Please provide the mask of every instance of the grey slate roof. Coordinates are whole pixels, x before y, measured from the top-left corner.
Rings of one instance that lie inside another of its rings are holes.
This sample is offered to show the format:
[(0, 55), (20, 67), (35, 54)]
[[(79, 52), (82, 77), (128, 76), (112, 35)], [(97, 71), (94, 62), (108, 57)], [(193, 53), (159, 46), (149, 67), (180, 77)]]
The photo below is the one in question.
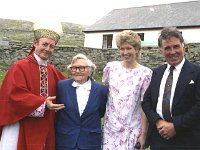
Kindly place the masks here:
[(115, 9), (113, 10), (105, 16), (95, 23), (84, 30), (84, 32), (90, 32), (111, 31), (129, 29), (141, 29), (162, 28), (167, 26), (186, 27), (190, 26), (188, 27), (200, 26), (200, 1), (191, 1), (187, 2), (184, 2), (167, 4), (155, 5), (139, 7), (135, 7), (119, 9)]

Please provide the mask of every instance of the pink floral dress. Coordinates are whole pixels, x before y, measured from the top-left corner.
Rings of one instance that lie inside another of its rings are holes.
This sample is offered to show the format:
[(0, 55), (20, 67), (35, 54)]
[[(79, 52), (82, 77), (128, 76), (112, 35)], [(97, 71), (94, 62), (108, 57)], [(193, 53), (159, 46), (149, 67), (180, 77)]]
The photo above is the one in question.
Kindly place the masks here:
[(103, 134), (103, 138), (102, 149), (105, 150), (134, 150), (134, 146), (141, 131), (141, 113), (142, 115), (141, 101), (143, 100), (143, 96), (151, 80), (152, 70), (146, 67), (142, 66), (132, 69), (127, 69), (122, 66), (120, 61), (116, 61), (114, 62), (109, 62), (104, 69), (103, 78), (103, 82), (107, 85), (109, 85), (109, 96), (106, 108), (106, 112), (104, 118)]

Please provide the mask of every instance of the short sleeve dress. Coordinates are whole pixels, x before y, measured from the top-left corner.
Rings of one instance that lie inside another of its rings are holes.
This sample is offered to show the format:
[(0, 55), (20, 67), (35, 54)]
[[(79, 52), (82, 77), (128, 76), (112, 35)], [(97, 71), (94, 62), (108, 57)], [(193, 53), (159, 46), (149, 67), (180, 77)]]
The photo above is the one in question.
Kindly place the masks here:
[(106, 112), (104, 118), (103, 132), (103, 136), (102, 149), (105, 150), (134, 150), (134, 146), (141, 131), (141, 113), (142, 115), (141, 101), (143, 100), (143, 96), (151, 80), (152, 70), (146, 67), (142, 66), (137, 68), (129, 69), (123, 67), (120, 61), (116, 61), (112, 62), (109, 62), (104, 69), (102, 81), (107, 85), (109, 85), (109, 96), (106, 108)]

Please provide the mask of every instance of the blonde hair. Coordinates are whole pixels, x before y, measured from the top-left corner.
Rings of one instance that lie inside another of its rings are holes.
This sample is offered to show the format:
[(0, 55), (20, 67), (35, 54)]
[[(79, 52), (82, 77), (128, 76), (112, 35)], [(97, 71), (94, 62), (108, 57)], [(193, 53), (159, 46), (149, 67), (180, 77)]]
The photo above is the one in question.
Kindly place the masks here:
[(117, 34), (116, 37), (116, 44), (119, 50), (120, 49), (121, 45), (125, 43), (127, 43), (131, 45), (136, 49), (139, 51), (141, 48), (141, 40), (139, 35), (133, 31), (131, 30), (123, 30), (123, 31)]
[(87, 65), (92, 69), (90, 69), (91, 73), (90, 71), (91, 74), (90, 75), (91, 79), (95, 74), (96, 66), (86, 55), (80, 53), (76, 55), (72, 58), (71, 64), (67, 67), (69, 71), (70, 69), (70, 67), (79, 59), (87, 60), (86, 61)]

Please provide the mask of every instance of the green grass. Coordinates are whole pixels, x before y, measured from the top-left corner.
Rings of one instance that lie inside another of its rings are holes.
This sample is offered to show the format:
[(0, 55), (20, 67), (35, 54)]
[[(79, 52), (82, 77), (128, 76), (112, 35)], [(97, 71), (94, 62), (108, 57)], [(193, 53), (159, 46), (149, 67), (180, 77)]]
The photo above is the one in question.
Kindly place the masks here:
[[(0, 17), (0, 38), (2, 38), (2, 37), (11, 41), (15, 41), (29, 43), (33, 41), (33, 37), (32, 27), (33, 23), (29, 21), (20, 20), (2, 19)], [(62, 22), (63, 30), (63, 36), (62, 34), (60, 41), (59, 39), (58, 45), (71, 46), (78, 46), (83, 47), (84, 43), (84, 33), (82, 32), (85, 28), (85, 26), (83, 25), (76, 24), (64, 22)]]
[(94, 77), (94, 80), (100, 83), (102, 83), (102, 75), (96, 73)]
[(0, 86), (6, 73), (5, 71), (0, 71)]

